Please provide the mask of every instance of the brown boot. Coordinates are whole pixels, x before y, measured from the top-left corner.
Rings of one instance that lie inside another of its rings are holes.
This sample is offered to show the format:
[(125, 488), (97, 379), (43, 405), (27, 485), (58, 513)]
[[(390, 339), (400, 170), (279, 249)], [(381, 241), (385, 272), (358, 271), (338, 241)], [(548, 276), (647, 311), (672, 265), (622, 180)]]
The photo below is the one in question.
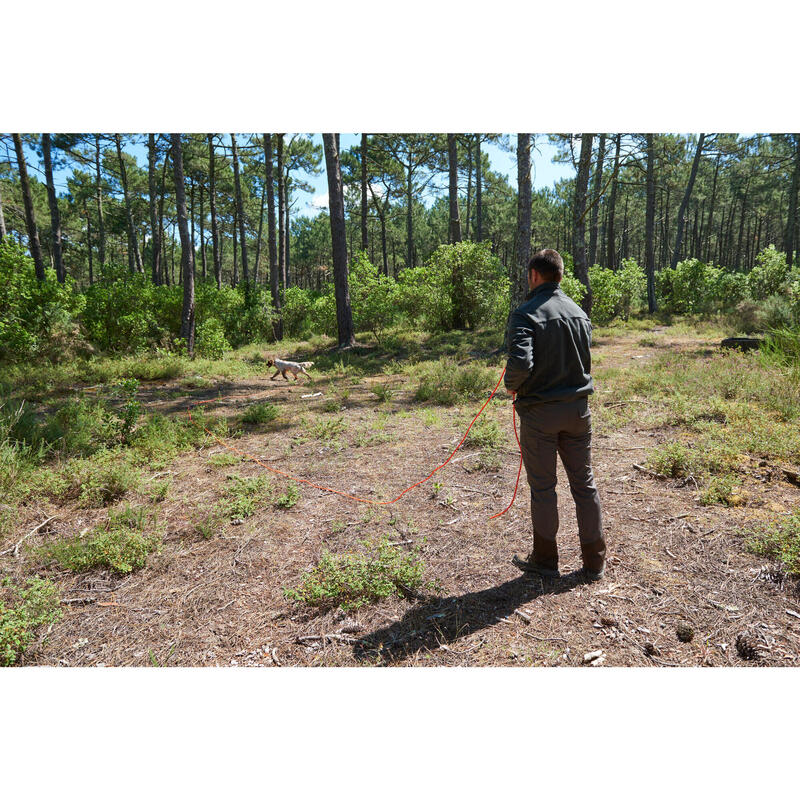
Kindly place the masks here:
[(512, 563), (523, 571), (537, 574), (547, 577), (559, 577), (557, 545), (555, 541), (545, 539), (534, 533), (533, 550), (528, 557), (524, 559), (514, 555)]
[(585, 574), (589, 580), (598, 580), (603, 577), (605, 564), (606, 548), (605, 538), (601, 537), (591, 542), (581, 542), (581, 549)]

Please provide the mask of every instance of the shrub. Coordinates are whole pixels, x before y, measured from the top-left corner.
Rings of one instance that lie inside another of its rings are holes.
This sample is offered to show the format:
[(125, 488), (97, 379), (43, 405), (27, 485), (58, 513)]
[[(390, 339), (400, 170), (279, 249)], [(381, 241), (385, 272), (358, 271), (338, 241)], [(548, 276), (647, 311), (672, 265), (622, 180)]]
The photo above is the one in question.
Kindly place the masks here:
[(274, 503), (276, 507), (285, 509), (292, 508), (299, 500), (301, 496), (296, 483), (290, 480), (287, 485), (286, 492), (283, 494), (275, 498)]
[(760, 309), (760, 316), (763, 323), (763, 328), (767, 330), (783, 328), (791, 328), (794, 322), (794, 317), (792, 305), (789, 298), (786, 295), (774, 294), (765, 299)]
[(143, 533), (148, 520), (144, 508), (134, 509), (129, 507), (119, 512), (110, 511), (108, 522), (97, 527), (87, 534), (53, 541), (40, 548), (38, 552), (43, 559), (55, 561), (65, 568), (75, 572), (82, 572), (101, 567), (107, 568), (123, 575), (145, 566), (147, 556), (158, 548), (160, 541), (156, 535)]
[(601, 325), (609, 323), (614, 317), (620, 316), (627, 321), (633, 308), (638, 307), (643, 300), (646, 289), (646, 277), (644, 271), (634, 259), (625, 259), (617, 271), (595, 265), (589, 269), (589, 277), (593, 295), (591, 320)]
[(296, 286), (291, 286), (285, 289), (282, 308), (283, 330), (284, 335), (291, 338), (304, 338), (313, 328), (313, 321), (311, 315), (316, 293)]
[(0, 666), (11, 666), (26, 649), (30, 645), (37, 627), (47, 623), (53, 623), (61, 618), (58, 590), (50, 581), (36, 577), (28, 579), (24, 589), (16, 585), (8, 578), (4, 578), (0, 584)]
[(251, 405), (242, 416), (242, 422), (249, 424), (265, 424), (277, 418), (279, 412), (277, 407), (267, 402), (262, 402)]
[(219, 359), (223, 358), (224, 354), (232, 348), (225, 335), (224, 327), (221, 321), (215, 318), (211, 318), (199, 326), (197, 331), (196, 346), (197, 353), (201, 356), (212, 359)]
[(36, 278), (33, 260), (27, 256), (21, 247), (6, 237), (0, 243), (0, 356), (0, 361), (19, 362), (40, 356), (56, 360), (72, 357), (76, 345), (81, 345), (82, 339), (76, 322), (84, 303), (83, 296), (77, 292), (74, 281), (68, 275), (63, 285), (58, 282), (54, 270), (48, 268), (44, 282)]
[(441, 405), (454, 405), (461, 401), (476, 398), (492, 386), (496, 378), (493, 369), (476, 364), (461, 366), (449, 359), (441, 359), (437, 361), (427, 362), (419, 368), (420, 376), (414, 399), (421, 402), (431, 402)]
[(480, 418), (471, 428), (465, 442), (465, 446), (479, 448), (491, 451), (496, 450), (501, 446), (505, 438), (503, 432), (496, 421)]
[(717, 283), (722, 273), (720, 269), (704, 263), (698, 259), (693, 258), (679, 262), (675, 268), (665, 268), (655, 274), (656, 289), (664, 311), (671, 313), (704, 313), (710, 311), (716, 300)]
[(789, 280), (789, 270), (784, 253), (776, 250), (775, 246), (771, 244), (756, 256), (756, 264), (748, 275), (748, 284), (751, 296), (756, 300), (763, 300), (772, 295), (777, 294), (780, 290)]
[(396, 297), (398, 289), (395, 279), (382, 275), (377, 267), (371, 264), (365, 252), (359, 250), (351, 260), (349, 267), (349, 283), (352, 305), (354, 327), (358, 331), (370, 331), (375, 337), (376, 341), (380, 344), (385, 330), (394, 322), (398, 312)]
[(749, 552), (777, 561), (783, 565), (790, 575), (800, 576), (800, 511), (796, 511), (783, 520), (760, 528), (752, 532), (746, 543), (746, 547)]
[(218, 511), (232, 519), (242, 519), (252, 516), (258, 508), (262, 507), (268, 500), (272, 490), (271, 482), (268, 476), (262, 474), (255, 477), (245, 478), (235, 475), (229, 475), (228, 479), (232, 482), (224, 489), (228, 498), (219, 503)]
[(73, 465), (73, 484), (79, 491), (80, 505), (87, 507), (98, 507), (113, 503), (138, 486), (141, 480), (141, 474), (139, 470), (131, 466), (129, 460), (114, 451), (106, 450)]
[(329, 608), (338, 607), (348, 610), (395, 595), (402, 597), (421, 586), (424, 567), (416, 547), (408, 553), (391, 544), (384, 536), (376, 545), (364, 541), (365, 553), (353, 553), (335, 555), (324, 549), (316, 568), (302, 574), (300, 586), (294, 589), (284, 589), (284, 594), (288, 599), (297, 601), (313, 607)]
[(691, 473), (695, 467), (695, 458), (693, 453), (684, 445), (678, 442), (668, 442), (653, 450), (648, 456), (647, 463), (650, 468), (663, 475), (675, 478), (684, 477)]

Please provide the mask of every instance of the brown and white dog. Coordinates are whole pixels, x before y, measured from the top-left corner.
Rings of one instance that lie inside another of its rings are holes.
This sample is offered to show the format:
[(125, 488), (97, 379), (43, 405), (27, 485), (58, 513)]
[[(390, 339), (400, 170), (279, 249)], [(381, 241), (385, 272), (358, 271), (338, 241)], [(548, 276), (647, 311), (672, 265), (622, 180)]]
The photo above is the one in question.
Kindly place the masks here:
[(313, 366), (313, 362), (297, 362), (281, 360), (276, 358), (267, 360), (267, 366), (276, 368), (276, 372), (269, 380), (274, 380), (280, 373), (288, 382), (287, 372), (291, 372), (294, 376), (296, 382), (300, 373), (304, 374), (310, 378), (311, 377), (306, 370)]

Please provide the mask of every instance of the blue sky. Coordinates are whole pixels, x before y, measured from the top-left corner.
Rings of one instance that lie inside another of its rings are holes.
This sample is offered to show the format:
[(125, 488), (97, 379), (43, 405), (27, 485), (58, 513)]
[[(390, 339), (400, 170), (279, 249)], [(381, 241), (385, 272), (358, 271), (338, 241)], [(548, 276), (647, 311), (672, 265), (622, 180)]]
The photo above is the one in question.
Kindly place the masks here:
[[(532, 153), (532, 176), (534, 188), (550, 187), (559, 180), (575, 173), (569, 164), (552, 163), (556, 151), (549, 143), (546, 134), (535, 135), (535, 147)], [(299, 192), (294, 207), (294, 216), (313, 216), (318, 213), (327, 195), (327, 178), (324, 170), (318, 175), (312, 176), (300, 174), (299, 177), (312, 186), (312, 193)], [(507, 175), (511, 185), (516, 187), (516, 161), (514, 153), (508, 152), (493, 144), (485, 144), (483, 147), (489, 158), (492, 170)], [(147, 161), (146, 144), (142, 136), (142, 142), (135, 145), (128, 144), (125, 150), (135, 157), (140, 166), (146, 167)], [(29, 168), (43, 181), (43, 170), (39, 156), (29, 148), (27, 152)], [(59, 194), (66, 192), (66, 183), (69, 170), (56, 170), (54, 177)], [(360, 143), (360, 134), (348, 134), (342, 133), (340, 139), (342, 149), (349, 148)], [(312, 134), (313, 139), (321, 145), (322, 140), (321, 134)], [(515, 135), (509, 136), (511, 144), (515, 144)], [(11, 164), (15, 163), (12, 149)]]

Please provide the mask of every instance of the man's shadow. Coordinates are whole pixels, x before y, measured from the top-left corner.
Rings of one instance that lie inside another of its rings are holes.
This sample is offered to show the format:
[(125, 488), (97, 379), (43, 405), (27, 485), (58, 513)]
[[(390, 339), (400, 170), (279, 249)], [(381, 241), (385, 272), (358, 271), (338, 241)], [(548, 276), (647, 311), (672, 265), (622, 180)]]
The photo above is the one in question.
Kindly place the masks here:
[(361, 661), (382, 661), (387, 664), (402, 660), (421, 650), (434, 649), (496, 624), (520, 606), (543, 595), (564, 593), (573, 589), (582, 582), (577, 571), (554, 579), (523, 575), (494, 587), (457, 596), (429, 598), (411, 608), (399, 621), (361, 637), (353, 647), (354, 656)]

